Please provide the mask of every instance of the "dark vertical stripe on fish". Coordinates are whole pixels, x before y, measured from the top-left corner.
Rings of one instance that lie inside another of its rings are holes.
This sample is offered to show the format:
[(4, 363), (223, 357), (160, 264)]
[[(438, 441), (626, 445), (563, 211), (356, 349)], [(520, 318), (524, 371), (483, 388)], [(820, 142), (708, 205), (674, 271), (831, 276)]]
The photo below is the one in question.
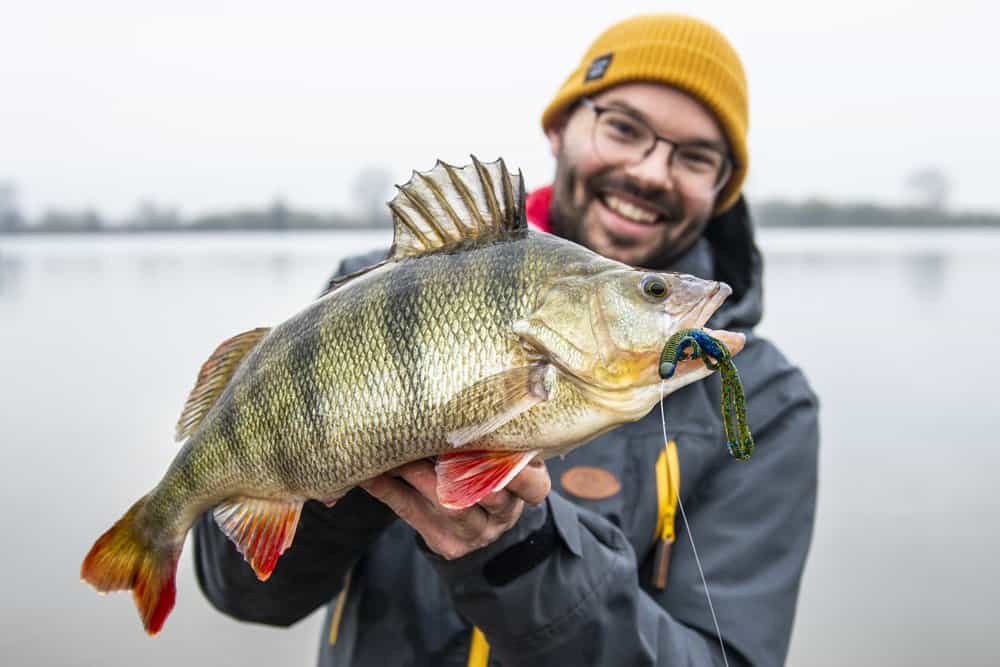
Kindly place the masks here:
[(434, 263), (402, 261), (385, 281), (385, 298), (382, 303), (384, 328), (389, 355), (402, 389), (402, 394), (416, 418), (424, 404), (425, 396), (422, 378), (417, 376), (416, 371), (421, 365), (422, 352), (417, 334), (420, 330), (420, 297), (423, 279), (421, 268)]
[(221, 443), (229, 454), (231, 462), (239, 461), (244, 456), (242, 439), (239, 430), (239, 401), (232, 384), (226, 388), (218, 399), (220, 410), (217, 420), (219, 437)]
[[(321, 411), (319, 391), (320, 384), (317, 378), (319, 354), (322, 332), (320, 324), (325, 308), (322, 304), (317, 304), (303, 315), (296, 330), (291, 333), (291, 344), (288, 354), (288, 366), (297, 398), (296, 404), (302, 410), (305, 423), (309, 426), (310, 436), (307, 440), (314, 443), (323, 443), (326, 439), (324, 420)], [(294, 448), (282, 446), (277, 453), (279, 466), (283, 479), (291, 479), (296, 476), (296, 463), (300, 464)]]
[[(284, 441), (285, 432), (281, 430), (275, 420), (272, 410), (273, 403), (280, 394), (280, 387), (274, 385), (281, 380), (272, 373), (259, 373), (261, 361), (265, 358), (265, 354), (255, 354), (251, 353), (251, 357), (246, 360), (247, 368), (244, 376), (251, 379), (247, 384), (246, 397), (248, 409), (255, 417), (254, 421), (255, 439), (266, 444), (266, 449), (272, 449), (278, 452), (285, 452)], [(283, 466), (279, 466), (279, 472), (283, 480), (288, 480), (283, 475), (286, 471)]]

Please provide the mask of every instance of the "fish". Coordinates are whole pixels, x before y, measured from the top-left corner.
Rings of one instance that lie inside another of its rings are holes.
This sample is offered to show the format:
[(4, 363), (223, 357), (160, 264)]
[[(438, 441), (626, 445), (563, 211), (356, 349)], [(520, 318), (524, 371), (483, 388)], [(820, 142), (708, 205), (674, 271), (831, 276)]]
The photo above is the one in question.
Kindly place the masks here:
[[(393, 245), (386, 260), (336, 281), (328, 292), (276, 327), (252, 329), (224, 341), (202, 366), (177, 424), (175, 439), (184, 443), (158, 484), (97, 539), (81, 564), (81, 578), (100, 592), (131, 590), (146, 633), (158, 634), (175, 603), (177, 564), (187, 533), (198, 517), (209, 510), (261, 581), (266, 581), (293, 540), (304, 501), (317, 500), (331, 506), (355, 486), (411, 461), (435, 458), (438, 499), (446, 508), (465, 509), (504, 486), (533, 459), (561, 455), (611, 429), (646, 415), (664, 396), (711, 373), (704, 362), (681, 360), (668, 380), (659, 378), (659, 356), (666, 340), (680, 329), (702, 327), (731, 292), (726, 284), (686, 275), (634, 268), (599, 255), (575, 243), (527, 228), (523, 176), (509, 172), (502, 159), (484, 164), (473, 156), (472, 163), (459, 168), (440, 161), (428, 172), (415, 172), (388, 205), (394, 221)], [(705, 329), (735, 354), (744, 346), (743, 334)]]

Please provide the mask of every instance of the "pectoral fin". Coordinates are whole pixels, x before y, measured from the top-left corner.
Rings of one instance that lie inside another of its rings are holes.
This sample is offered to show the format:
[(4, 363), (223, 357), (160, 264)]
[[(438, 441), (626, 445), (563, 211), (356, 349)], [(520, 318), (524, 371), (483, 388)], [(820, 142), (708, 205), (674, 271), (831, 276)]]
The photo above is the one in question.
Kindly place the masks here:
[(231, 499), (220, 504), (214, 510), (214, 518), (222, 530), (235, 544), (261, 581), (266, 581), (270, 576), (281, 554), (292, 544), (304, 500), (275, 500), (241, 497)]
[(477, 503), (484, 497), (503, 488), (538, 454), (540, 450), (508, 452), (477, 450), (464, 450), (448, 452), (438, 457), (436, 465), (438, 501), (448, 509), (464, 509)]
[(448, 432), (446, 436), (447, 441), (454, 447), (460, 447), (476, 440), (494, 431), (535, 405), (548, 399), (551, 382), (548, 375), (550, 366), (544, 362), (511, 369), (484, 379), (463, 390), (445, 406), (445, 413), (459, 415), (490, 415), (486, 418)]

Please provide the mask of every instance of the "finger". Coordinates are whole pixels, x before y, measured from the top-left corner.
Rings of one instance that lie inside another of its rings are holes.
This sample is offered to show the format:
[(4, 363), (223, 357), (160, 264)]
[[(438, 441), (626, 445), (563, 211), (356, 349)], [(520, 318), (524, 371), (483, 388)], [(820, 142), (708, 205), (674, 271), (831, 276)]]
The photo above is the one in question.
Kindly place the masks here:
[(428, 504), (421, 494), (407, 484), (389, 475), (382, 475), (360, 484), (368, 493), (389, 507), (401, 518), (419, 531), (423, 528), (429, 526), (431, 522)]
[(551, 490), (551, 480), (546, 467), (541, 461), (534, 460), (514, 477), (506, 488), (511, 494), (529, 504), (536, 505), (544, 501)]
[[(485, 511), (475, 506), (466, 510), (454, 511), (446, 510), (428, 500), (405, 480), (386, 474), (359, 485), (389, 507), (420, 534), (430, 549), (448, 559), (457, 558), (480, 546), (490, 527)], [(400, 470), (401, 475), (413, 475), (413, 468), (403, 466), (408, 470)]]
[(437, 493), (437, 478), (433, 464), (427, 459), (413, 462), (397, 468), (395, 472), (420, 493), (426, 500), (435, 505), (439, 505)]
[(492, 522), (504, 525), (513, 524), (523, 511), (524, 501), (504, 489), (484, 497), (478, 504), (489, 516)]
[(486, 528), (489, 521), (487, 511), (477, 505), (459, 510), (448, 508), (440, 504), (437, 494), (437, 476), (433, 464), (428, 460), (420, 460), (397, 468), (393, 472), (420, 494), (424, 502), (428, 516), (433, 520), (433, 527), (421, 532), (425, 537), (446, 534), (469, 536), (477, 535)]
[(479, 500), (478, 504), (491, 515), (504, 510), (508, 507), (516, 502), (517, 498), (504, 488), (503, 489), (490, 493)]

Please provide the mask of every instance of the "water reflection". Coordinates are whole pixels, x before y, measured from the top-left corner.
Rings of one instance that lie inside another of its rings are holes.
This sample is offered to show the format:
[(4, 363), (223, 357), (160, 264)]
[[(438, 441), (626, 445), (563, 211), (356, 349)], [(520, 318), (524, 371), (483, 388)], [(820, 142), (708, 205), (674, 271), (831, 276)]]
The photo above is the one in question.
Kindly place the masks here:
[(98, 255), (58, 255), (44, 257), (41, 261), (41, 265), (44, 272), (58, 278), (63, 278), (79, 276), (95, 277), (103, 272), (105, 262), (103, 257)]
[(5, 300), (13, 300), (17, 293), (25, 268), (25, 263), (23, 259), (15, 255), (11, 255), (4, 253), (0, 253), (0, 299)]
[(268, 260), (269, 272), (284, 283), (293, 267), (294, 263), (291, 257), (288, 253), (273, 253)]
[(164, 276), (175, 275), (182, 270), (183, 258), (176, 254), (159, 254), (145, 254), (137, 258), (135, 262), (140, 280), (144, 283), (151, 283), (159, 281)]
[(949, 273), (949, 260), (943, 252), (937, 251), (928, 251), (907, 255), (904, 260), (904, 281), (911, 295), (919, 301), (931, 302), (940, 300), (947, 292)]

